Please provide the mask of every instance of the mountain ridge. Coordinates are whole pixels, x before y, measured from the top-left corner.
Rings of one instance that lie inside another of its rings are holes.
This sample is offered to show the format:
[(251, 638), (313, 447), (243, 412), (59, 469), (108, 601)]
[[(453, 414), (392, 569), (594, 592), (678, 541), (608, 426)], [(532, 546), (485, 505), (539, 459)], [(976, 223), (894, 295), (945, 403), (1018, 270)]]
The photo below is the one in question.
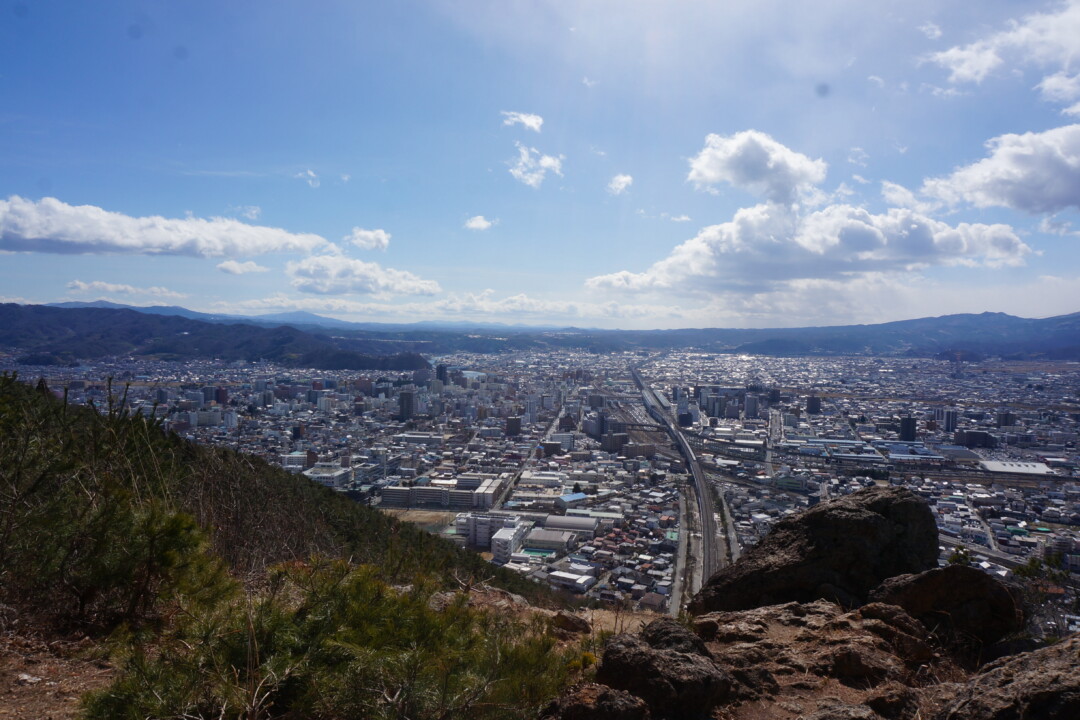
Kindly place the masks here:
[[(356, 361), (355, 355), (382, 356), (406, 353), (432, 355), (462, 351), (485, 353), (546, 349), (583, 349), (596, 352), (695, 348), (707, 352), (788, 356), (845, 355), (976, 358), (986, 356), (1020, 359), (1080, 360), (1080, 312), (1040, 319), (1023, 318), (996, 312), (956, 314), (871, 324), (790, 328), (692, 328), (665, 330), (530, 329), (519, 326), (478, 327), (467, 323), (455, 329), (414, 324), (345, 323), (305, 312), (243, 318), (228, 316), (188, 317), (195, 312), (174, 306), (143, 308), (23, 306), (1, 305), (0, 318), (18, 327), (20, 314), (38, 318), (32, 332), (0, 329), (0, 345), (18, 348), (24, 352), (63, 355), (73, 334), (62, 330), (66, 322), (48, 313), (86, 313), (79, 318), (85, 334), (93, 332), (95, 343), (88, 345), (84, 336), (80, 345), (87, 358), (102, 357), (110, 347), (116, 352), (161, 353), (181, 360), (186, 353), (176, 339), (178, 319), (199, 324), (182, 330), (219, 339), (201, 352), (224, 352), (234, 359), (252, 359), (253, 347), (242, 357), (221, 343), (222, 332), (211, 327), (254, 328), (276, 332), (280, 344), (298, 343), (332, 358), (319, 361), (333, 366)], [(261, 348), (267, 359), (284, 358), (285, 363), (297, 363), (305, 353), (272, 344)], [(145, 326), (139, 331), (137, 316), (158, 318), (159, 336)], [(236, 330), (237, 335), (250, 339), (259, 334), (251, 330)], [(280, 329), (284, 326), (303, 334), (287, 338)], [(333, 327), (317, 324), (332, 321)]]

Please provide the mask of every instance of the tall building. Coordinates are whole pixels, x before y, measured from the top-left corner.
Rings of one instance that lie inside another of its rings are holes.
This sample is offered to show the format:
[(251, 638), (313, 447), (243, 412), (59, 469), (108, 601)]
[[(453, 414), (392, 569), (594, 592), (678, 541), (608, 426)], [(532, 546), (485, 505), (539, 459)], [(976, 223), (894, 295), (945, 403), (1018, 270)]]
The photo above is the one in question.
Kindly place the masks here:
[(952, 408), (944, 410), (942, 419), (943, 427), (945, 432), (955, 432), (958, 424), (958, 411)]
[(442, 383), (445, 386), (449, 384), (449, 377), (448, 366), (445, 364), (438, 364), (436, 367), (436, 379)]
[(812, 395), (806, 398), (806, 412), (809, 414), (820, 414), (822, 409), (821, 398), (815, 395)]
[(914, 442), (916, 438), (916, 418), (910, 416), (901, 418), (900, 423), (900, 440), (906, 442)]
[(404, 422), (414, 417), (416, 413), (416, 396), (414, 391), (408, 390), (402, 390), (399, 395), (399, 419)]

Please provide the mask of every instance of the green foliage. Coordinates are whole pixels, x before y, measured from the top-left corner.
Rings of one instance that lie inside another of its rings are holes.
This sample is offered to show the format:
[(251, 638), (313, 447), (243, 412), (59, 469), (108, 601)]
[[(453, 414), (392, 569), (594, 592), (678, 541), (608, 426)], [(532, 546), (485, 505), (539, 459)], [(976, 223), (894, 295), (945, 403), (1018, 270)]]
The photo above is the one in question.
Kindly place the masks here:
[(969, 566), (973, 564), (973, 560), (967, 547), (963, 545), (957, 545), (947, 559), (948, 564), (953, 565), (964, 565)]
[(352, 557), (355, 562), (378, 566), (388, 582), (408, 582), (413, 575), (490, 579), (495, 584), (540, 602), (557, 602), (555, 594), (432, 535), (252, 457), (221, 448), (197, 446), (164, 433), (155, 421), (129, 415), (122, 396), (95, 410), (71, 407), (8, 376), (0, 376), (0, 600), (45, 608), (76, 623), (109, 626), (151, 614), (154, 598), (186, 583), (188, 574), (214, 576), (215, 555), (242, 577), (257, 576), (274, 563), (320, 555)]
[[(77, 628), (106, 634), (122, 669), (112, 686), (85, 701), (89, 718), (374, 718), (530, 717), (559, 691), (568, 675), (585, 672), (581, 650), (569, 650), (576, 664), (559, 651), (546, 626), (468, 607), (468, 594), (445, 591), (488, 582), (542, 601), (559, 600), (552, 593), (429, 534), (259, 460), (224, 449), (197, 446), (165, 433), (155, 421), (128, 413), (123, 397), (110, 397), (103, 408), (74, 408), (54, 398), (42, 382), (36, 390), (7, 375), (0, 376), (0, 601), (61, 629)], [(310, 557), (339, 558), (307, 562)]]
[(373, 567), (352, 567), (342, 561), (314, 561), (310, 564), (293, 563), (272, 570), (269, 590), (256, 600), (236, 602), (224, 610), (178, 625), (155, 652), (135, 651), (126, 661), (120, 678), (111, 686), (87, 699), (86, 712), (89, 719), (172, 717), (256, 718), (273, 717), (337, 718), (530, 718), (561, 689), (571, 671), (570, 656), (582, 656), (579, 650), (558, 651), (543, 622), (529, 623), (469, 607), (466, 594), (436, 593), (436, 583), (422, 581), (399, 589), (382, 583)]

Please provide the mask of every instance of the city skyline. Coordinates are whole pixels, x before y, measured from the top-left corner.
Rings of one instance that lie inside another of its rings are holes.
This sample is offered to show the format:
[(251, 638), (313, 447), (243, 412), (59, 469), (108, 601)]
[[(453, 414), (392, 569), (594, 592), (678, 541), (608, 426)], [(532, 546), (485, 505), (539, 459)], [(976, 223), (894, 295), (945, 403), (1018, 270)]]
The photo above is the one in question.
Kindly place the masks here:
[(472, 321), (609, 328), (784, 327), (880, 322), (955, 313), (992, 311), (1037, 318), (1076, 312), (1080, 286), (1077, 216), (1080, 206), (1080, 0), (1024, 5), (994, 2), (944, 8), (930, 2), (866, 4), (843, 1), (793, 8), (784, 3), (585, 3), (405, 2), (386, 7), (337, 2), (312, 10), (286, 2), (172, 5), (123, 2), (93, 8), (74, 2), (13, 3), (0, 24), (0, 277), (0, 302), (38, 303), (103, 300), (133, 305), (179, 305), (203, 312), (253, 314), (302, 310), (355, 322)]

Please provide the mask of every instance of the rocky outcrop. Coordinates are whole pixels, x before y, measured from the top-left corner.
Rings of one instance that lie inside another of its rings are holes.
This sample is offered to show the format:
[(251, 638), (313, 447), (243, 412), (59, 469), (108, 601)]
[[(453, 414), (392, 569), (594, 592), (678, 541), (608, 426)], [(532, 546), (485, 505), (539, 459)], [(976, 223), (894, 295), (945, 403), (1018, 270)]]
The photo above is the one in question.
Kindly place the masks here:
[(576, 634), (587, 634), (591, 632), (591, 626), (589, 622), (580, 616), (562, 611), (560, 611), (552, 617), (551, 622), (552, 626), (567, 633)]
[(904, 488), (871, 488), (822, 504), (777, 523), (767, 536), (734, 564), (714, 574), (691, 603), (691, 613), (698, 614), (714, 611), (742, 610), (793, 601), (804, 602), (827, 598), (849, 608), (865, 603), (870, 592), (884, 580), (897, 575), (923, 572), (937, 566), (938, 551), (936, 522), (925, 500)]
[(650, 714), (647, 706), (643, 700), (627, 692), (594, 683), (584, 683), (572, 688), (547, 708), (541, 715), (542, 720), (649, 720)]
[(617, 689), (629, 692), (645, 701), (653, 717), (687, 718), (704, 717), (718, 703), (726, 700), (733, 684), (731, 678), (704, 655), (651, 647), (641, 636), (619, 635), (608, 641), (595, 680)]
[(986, 644), (994, 643), (1007, 635), (1021, 630), (1024, 626), (1024, 614), (1019, 590), (975, 568), (961, 565), (951, 565), (915, 574), (907, 574), (887, 579), (869, 594), (871, 600), (900, 606), (909, 614), (918, 619), (930, 630), (941, 636), (959, 635)]
[(1015, 719), (1074, 720), (1080, 717), (1080, 637), (1074, 636), (1055, 645), (1017, 656), (1000, 660), (988, 666), (964, 685), (956, 687), (949, 702), (934, 716), (936, 720), (1011, 720)]

